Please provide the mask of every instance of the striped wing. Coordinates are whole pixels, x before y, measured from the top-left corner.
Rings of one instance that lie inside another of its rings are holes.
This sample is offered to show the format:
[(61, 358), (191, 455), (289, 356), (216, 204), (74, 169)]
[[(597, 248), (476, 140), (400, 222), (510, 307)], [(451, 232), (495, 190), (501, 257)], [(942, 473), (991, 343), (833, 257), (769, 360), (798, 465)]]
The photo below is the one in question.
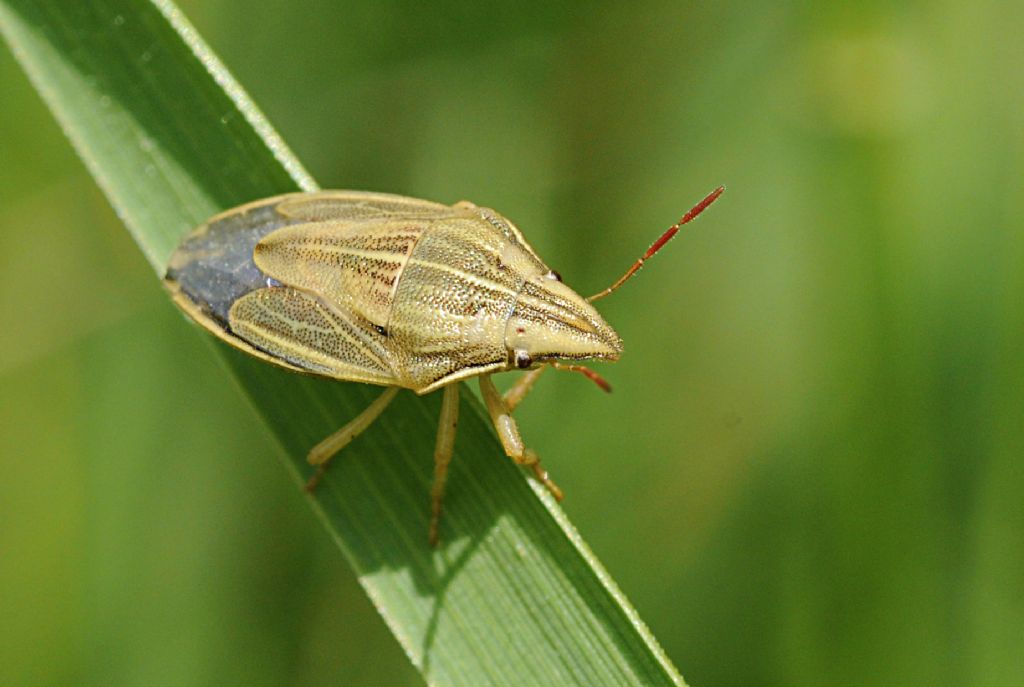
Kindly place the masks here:
[(404, 218), (436, 219), (452, 215), (458, 211), (440, 203), (396, 195), (370, 192), (337, 190), (295, 194), (281, 197), (275, 209), (282, 216), (290, 220), (308, 222), (331, 221), (359, 221)]
[(260, 270), (283, 284), (314, 293), (332, 306), (355, 315), (382, 330), (388, 326), (398, 282), (412, 252), (430, 222), (422, 220), (405, 219), (401, 220), (371, 220), (358, 222), (336, 221), (307, 222), (282, 228), (264, 237), (255, 247), (254, 260)]
[(254, 291), (237, 300), (229, 310), (229, 321), (233, 333), (254, 346), (303, 370), (334, 378), (383, 385), (396, 384), (383, 343), (384, 337), (365, 322), (327, 306), (316, 297), (290, 287), (272, 287)]

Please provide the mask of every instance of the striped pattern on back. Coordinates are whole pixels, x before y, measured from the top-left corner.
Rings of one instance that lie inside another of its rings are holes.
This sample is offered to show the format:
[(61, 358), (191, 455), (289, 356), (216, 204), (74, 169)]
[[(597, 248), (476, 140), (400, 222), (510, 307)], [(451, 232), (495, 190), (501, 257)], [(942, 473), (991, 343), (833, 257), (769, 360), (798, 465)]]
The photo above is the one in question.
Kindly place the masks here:
[(259, 348), (308, 371), (336, 378), (386, 385), (394, 384), (383, 336), (372, 330), (358, 325), (354, 318), (343, 316), (324, 304), (320, 299), (289, 287), (271, 287), (252, 292), (235, 302), (229, 313), (231, 328), (241, 337)]
[(532, 253), (509, 241), (507, 236), (479, 216), (433, 221), (409, 257), (395, 296), (395, 303), (389, 326), (393, 347), (395, 373), (404, 384), (417, 388), (429, 389), (441, 380), (445, 382), (508, 366), (508, 353), (505, 346), (505, 328), (524, 280), (532, 275), (545, 273), (547, 269)]
[(355, 314), (383, 330), (387, 327), (398, 281), (415, 246), (422, 236), (427, 222), (405, 221), (342, 222), (334, 221), (297, 224), (277, 230), (264, 238), (255, 246), (255, 263), (264, 272), (280, 282), (315, 294), (339, 310)]

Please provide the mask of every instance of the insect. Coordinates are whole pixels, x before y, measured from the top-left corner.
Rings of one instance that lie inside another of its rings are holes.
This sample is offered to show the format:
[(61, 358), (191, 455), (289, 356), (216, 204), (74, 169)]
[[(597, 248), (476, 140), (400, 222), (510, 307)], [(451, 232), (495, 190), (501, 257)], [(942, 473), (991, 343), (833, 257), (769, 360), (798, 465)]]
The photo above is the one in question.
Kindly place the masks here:
[[(546, 368), (581, 372), (608, 392), (610, 386), (596, 373), (574, 361), (619, 359), (623, 342), (590, 303), (617, 290), (685, 224), (697, 216), (725, 190), (719, 186), (672, 226), (613, 285), (589, 298), (579, 297), (534, 251), (514, 224), (490, 209), (465, 201), (450, 206), (396, 195), (351, 191), (293, 193), (256, 201), (216, 215), (184, 238), (172, 256), (164, 280), (176, 303), (199, 324), (229, 344), (285, 369), (336, 379), (384, 386), (386, 390), (353, 420), (312, 448), (307, 459), (316, 469), (306, 486), (311, 492), (322, 477), (328, 461), (378, 418), (402, 387), (423, 395), (441, 389), (443, 397), (434, 456), (435, 474), (431, 494), (430, 544), (437, 544), (444, 489), (458, 421), (458, 382), (475, 376), (505, 454), (526, 468), (560, 501), (563, 493), (543, 469), (535, 452), (525, 446), (512, 413)], [(507, 370), (529, 371), (502, 396), (490, 375)]]

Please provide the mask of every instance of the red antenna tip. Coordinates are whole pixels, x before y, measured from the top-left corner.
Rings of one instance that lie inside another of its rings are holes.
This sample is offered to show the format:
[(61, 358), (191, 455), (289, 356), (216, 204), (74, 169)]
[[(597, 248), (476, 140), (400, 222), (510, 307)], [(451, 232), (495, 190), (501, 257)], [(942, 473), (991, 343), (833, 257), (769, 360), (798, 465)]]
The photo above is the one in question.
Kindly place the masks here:
[(724, 185), (720, 185), (684, 215), (679, 224), (685, 224), (693, 219), (703, 211), (720, 196), (724, 193), (725, 189)]

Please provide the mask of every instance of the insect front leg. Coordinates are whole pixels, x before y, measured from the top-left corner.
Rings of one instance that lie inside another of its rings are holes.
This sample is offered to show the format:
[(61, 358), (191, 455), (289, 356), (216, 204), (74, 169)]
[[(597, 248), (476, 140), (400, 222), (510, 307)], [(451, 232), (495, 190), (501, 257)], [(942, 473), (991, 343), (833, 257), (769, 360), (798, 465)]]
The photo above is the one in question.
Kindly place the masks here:
[(439, 524), (448, 469), (453, 453), (459, 410), (459, 382), (444, 387), (438, 430), (434, 454), (435, 466), (434, 479), (431, 491), (431, 518), (428, 539), (431, 546), (436, 546), (439, 540)]
[(488, 411), (506, 454), (518, 464), (530, 467), (536, 477), (558, 501), (564, 497), (561, 489), (549, 478), (548, 474), (540, 465), (539, 459), (532, 449), (525, 448), (515, 420), (511, 416), (510, 411), (503, 398), (494, 385), (489, 375), (481, 375), (479, 379), (480, 388)]
[(377, 419), (398, 393), (400, 387), (389, 387), (355, 418), (312, 448), (308, 455), (308, 463), (318, 466), (316, 471), (305, 486), (306, 492), (312, 492), (317, 486), (325, 473), (328, 461)]
[(503, 397), (504, 402), (509, 412), (513, 411), (525, 397), (533, 387), (540, 375), (549, 366), (543, 365), (520, 377), (506, 392)]

